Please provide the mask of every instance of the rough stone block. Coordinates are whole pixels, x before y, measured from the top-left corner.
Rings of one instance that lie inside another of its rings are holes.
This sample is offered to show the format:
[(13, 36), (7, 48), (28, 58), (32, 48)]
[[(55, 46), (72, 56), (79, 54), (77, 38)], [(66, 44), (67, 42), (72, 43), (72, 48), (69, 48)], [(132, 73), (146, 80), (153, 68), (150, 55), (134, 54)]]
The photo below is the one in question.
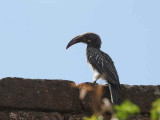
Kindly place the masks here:
[[(119, 97), (121, 102), (126, 101), (124, 100), (128, 100), (132, 101), (132, 102), (140, 107), (142, 113), (149, 113), (149, 110), (150, 112), (152, 102), (159, 98), (160, 98), (160, 85), (154, 85), (156, 86), (150, 85), (139, 85), (141, 86), (135, 85), (123, 85), (122, 83), (121, 88), (119, 91)], [(91, 112), (93, 107), (93, 99), (92, 101), (93, 97), (93, 91), (89, 91), (91, 92), (88, 92), (85, 98), (81, 101), (83, 110), (86, 111), (87, 111)], [(106, 98), (110, 99), (110, 94), (108, 86), (106, 86), (105, 89), (105, 94), (104, 94)], [(92, 83), (85, 83), (94, 87), (95, 87)]]
[(81, 114), (64, 114), (64, 120), (83, 120), (84, 117), (87, 117), (91, 115)]
[(52, 112), (48, 113), (42, 112), (35, 112), (31, 111), (33, 112), (17, 111), (19, 112), (11, 112), (8, 114), (9, 118), (9, 120), (64, 120), (64, 116), (57, 112)]
[(80, 109), (79, 99), (78, 94), (79, 94), (78, 89), (79, 88), (73, 87), (75, 83), (71, 81), (61, 80), (44, 80), (36, 79), (32, 80), (32, 79), (12, 78), (7, 78), (0, 80), (0, 109), (24, 109), (43, 111), (68, 111), (66, 112), (73, 111), (79, 111)]
[(160, 85), (155, 86), (151, 85), (139, 85), (141, 86), (137, 85), (121, 85), (120, 97), (121, 101), (123, 101), (127, 99), (130, 100), (141, 108), (141, 112), (144, 113), (149, 113), (149, 110), (150, 112), (152, 102), (159, 98), (160, 98)]

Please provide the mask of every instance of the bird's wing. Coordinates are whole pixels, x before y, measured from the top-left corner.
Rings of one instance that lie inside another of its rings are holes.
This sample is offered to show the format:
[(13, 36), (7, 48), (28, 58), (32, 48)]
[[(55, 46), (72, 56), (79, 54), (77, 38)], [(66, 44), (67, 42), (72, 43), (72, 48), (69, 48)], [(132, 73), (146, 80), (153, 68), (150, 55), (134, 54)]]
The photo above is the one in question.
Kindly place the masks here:
[(119, 80), (119, 79), (116, 69), (112, 60), (110, 56), (107, 54), (97, 49), (93, 48), (88, 48), (87, 51), (87, 58), (90, 63), (96, 70), (102, 74), (105, 74), (106, 76), (106, 80), (110, 83), (114, 85), (118, 86), (120, 85)]

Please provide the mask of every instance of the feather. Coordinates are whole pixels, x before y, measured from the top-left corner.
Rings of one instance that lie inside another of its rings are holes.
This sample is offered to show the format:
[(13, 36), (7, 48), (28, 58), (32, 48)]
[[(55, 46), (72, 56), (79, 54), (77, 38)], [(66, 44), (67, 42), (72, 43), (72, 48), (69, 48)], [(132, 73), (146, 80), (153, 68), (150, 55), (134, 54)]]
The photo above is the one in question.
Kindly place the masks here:
[(105, 53), (98, 49), (92, 47), (88, 47), (90, 48), (87, 48), (87, 59), (94, 69), (95, 69), (101, 74), (105, 74), (106, 78), (105, 79), (108, 83), (112, 83), (111, 84), (116, 86), (120, 86), (119, 79), (116, 69), (114, 65), (114, 63), (109, 55)]

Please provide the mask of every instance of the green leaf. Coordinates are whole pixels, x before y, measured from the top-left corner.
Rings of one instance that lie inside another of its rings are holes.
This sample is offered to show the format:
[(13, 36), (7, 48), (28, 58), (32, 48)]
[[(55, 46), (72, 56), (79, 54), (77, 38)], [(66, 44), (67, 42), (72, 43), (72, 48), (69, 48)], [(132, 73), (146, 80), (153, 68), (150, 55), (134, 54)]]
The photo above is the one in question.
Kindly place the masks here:
[(84, 120), (100, 120), (94, 115), (90, 116), (92, 117), (85, 117)]
[(129, 101), (127, 101), (123, 102), (121, 105), (117, 105), (114, 107), (116, 111), (116, 115), (119, 119), (120, 120), (124, 120), (128, 119), (129, 116), (132, 115), (140, 113), (140, 110), (138, 106)]
[(151, 120), (159, 120), (160, 118), (160, 99), (157, 99), (156, 101), (152, 103), (152, 108), (150, 112), (151, 114)]

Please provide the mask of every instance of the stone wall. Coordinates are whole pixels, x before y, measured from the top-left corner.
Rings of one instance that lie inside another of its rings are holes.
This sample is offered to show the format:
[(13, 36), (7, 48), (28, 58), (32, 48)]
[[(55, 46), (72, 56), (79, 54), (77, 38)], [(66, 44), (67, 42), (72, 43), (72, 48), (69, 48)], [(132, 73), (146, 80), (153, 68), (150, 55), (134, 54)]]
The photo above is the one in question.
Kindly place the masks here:
[[(92, 107), (92, 93), (88, 93), (84, 100), (79, 100), (79, 88), (75, 87), (75, 83), (73, 81), (61, 80), (50, 80), (32, 79), (12, 78), (5, 78), (0, 80), (0, 120), (81, 120), (85, 116), (91, 115)], [(141, 108), (141, 115), (131, 117), (130, 119), (137, 120), (149, 120), (149, 112), (151, 107), (151, 103), (160, 97), (160, 85), (154, 86), (151, 85), (147, 86), (143, 86), (132, 85), (134, 86), (126, 85), (121, 85), (120, 98), (121, 101), (128, 99), (130, 100)], [(108, 98), (110, 97), (108, 89), (107, 91)]]

